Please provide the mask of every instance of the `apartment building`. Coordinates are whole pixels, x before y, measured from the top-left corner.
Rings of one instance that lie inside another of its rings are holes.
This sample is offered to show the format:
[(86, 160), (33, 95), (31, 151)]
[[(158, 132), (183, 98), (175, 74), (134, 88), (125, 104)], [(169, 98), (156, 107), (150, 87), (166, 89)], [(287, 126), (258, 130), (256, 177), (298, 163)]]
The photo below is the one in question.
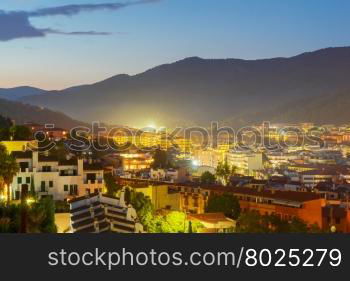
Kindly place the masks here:
[(227, 160), (228, 164), (237, 168), (237, 172), (248, 176), (252, 176), (253, 175), (257, 172), (264, 169), (263, 157), (262, 153), (249, 152), (243, 151), (237, 151), (231, 150), (227, 155)]
[(150, 168), (153, 161), (152, 155), (148, 153), (144, 153), (138, 152), (140, 153), (124, 153), (120, 155), (121, 157), (122, 167), (124, 171), (137, 171), (141, 170), (148, 169)]
[(123, 189), (119, 198), (115, 197), (111, 197), (101, 194), (96, 193), (74, 199), (69, 201), (70, 205), (71, 221), (71, 231), (74, 233), (101, 233), (106, 232), (129, 233), (144, 233), (142, 224), (139, 223), (136, 211), (131, 205), (127, 206), (124, 196), (125, 194), (125, 189)]
[(16, 175), (11, 186), (11, 194), (13, 199), (20, 199), (22, 191), (26, 190), (36, 193), (39, 197), (50, 196), (55, 200), (63, 200), (74, 197), (81, 196), (91, 193), (102, 192), (104, 188), (103, 171), (102, 166), (97, 163), (87, 162), (80, 158), (75, 158), (63, 161), (51, 156), (40, 154), (36, 151), (14, 151), (12, 153), (20, 167), (20, 171)]

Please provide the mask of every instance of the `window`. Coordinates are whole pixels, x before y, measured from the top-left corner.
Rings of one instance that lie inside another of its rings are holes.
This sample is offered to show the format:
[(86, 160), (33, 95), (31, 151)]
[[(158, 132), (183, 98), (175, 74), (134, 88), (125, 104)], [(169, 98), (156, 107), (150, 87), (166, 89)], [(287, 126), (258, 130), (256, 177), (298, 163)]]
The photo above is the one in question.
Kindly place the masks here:
[(53, 181), (49, 181), (49, 187), (52, 188), (53, 186)]
[(22, 172), (26, 172), (26, 169), (29, 168), (29, 163), (27, 162), (20, 162), (19, 164), (21, 173)]
[(30, 177), (26, 177), (26, 182), (28, 185), (31, 181), (31, 178)]
[(46, 190), (46, 185), (45, 181), (41, 181), (41, 192), (45, 192)]
[(43, 166), (42, 169), (43, 172), (51, 172), (51, 166)]
[(78, 185), (70, 185), (70, 195), (78, 195)]
[(22, 178), (20, 177), (17, 178), (17, 183), (20, 184), (22, 184)]
[(68, 188), (69, 189), (68, 185), (64, 185), (64, 191), (67, 192), (68, 192)]

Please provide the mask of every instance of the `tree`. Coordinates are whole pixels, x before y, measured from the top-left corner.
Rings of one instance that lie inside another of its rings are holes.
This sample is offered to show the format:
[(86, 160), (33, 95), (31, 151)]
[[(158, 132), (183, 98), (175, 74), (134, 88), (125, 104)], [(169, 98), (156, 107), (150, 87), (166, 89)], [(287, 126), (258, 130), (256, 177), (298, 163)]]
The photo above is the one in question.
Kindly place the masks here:
[(30, 187), (30, 196), (32, 197), (36, 197), (35, 186), (34, 177), (32, 174), (31, 178)]
[(110, 173), (104, 173), (104, 179), (107, 190), (107, 194), (110, 196), (115, 196), (115, 195), (121, 188), (121, 186), (116, 183), (114, 178), (112, 174)]
[(240, 214), (240, 207), (238, 199), (234, 196), (230, 194), (226, 193), (222, 195), (211, 195), (209, 198), (206, 208), (206, 212), (211, 213), (220, 212), (224, 213), (227, 217), (234, 219), (238, 218)]
[(207, 172), (204, 172), (201, 176), (200, 180), (202, 184), (207, 185), (211, 185), (215, 184), (216, 180), (215, 175), (209, 172), (209, 171), (205, 171)]
[[(54, 201), (50, 198), (45, 198), (30, 205), (24, 204), (12, 204), (8, 205), (0, 204), (0, 232), (13, 233), (23, 232), (30, 233), (56, 233), (57, 229), (55, 223), (55, 212)], [(21, 214), (24, 209), (26, 211), (25, 222), (25, 229), (21, 229), (23, 228), (21, 221)]]
[(258, 212), (252, 211), (248, 212), (245, 212), (238, 218), (236, 230), (237, 232), (248, 233), (320, 233), (321, 231), (317, 225), (308, 226), (305, 222), (300, 219), (295, 217), (290, 220), (281, 219), (281, 217), (277, 215), (260, 215)]
[(231, 176), (235, 174), (236, 169), (234, 166), (230, 166), (226, 160), (223, 162), (219, 162), (217, 167), (216, 170), (216, 176), (221, 180), (224, 185), (226, 185), (229, 183)]
[(288, 232), (293, 233), (305, 233), (309, 232), (309, 229), (306, 223), (300, 219), (298, 218), (293, 218), (289, 223), (289, 227)]
[[(9, 203), (11, 199), (11, 195), (10, 186), (13, 180), (13, 177), (17, 174), (19, 170), (19, 166), (14, 157), (6, 153), (6, 149), (0, 148), (0, 176), (2, 179), (3, 185), (7, 186), (7, 199), (8, 203)], [(3, 186), (2, 187), (3, 190)]]
[(153, 223), (154, 217), (153, 212), (154, 214), (154, 208), (150, 198), (146, 197), (143, 193), (131, 191), (131, 203), (133, 207), (134, 207), (136, 211), (141, 224), (145, 227), (146, 230), (150, 232), (150, 230), (154, 227)]
[(6, 118), (0, 115), (0, 140), (9, 140), (10, 138), (10, 130), (9, 130), (13, 125), (12, 121), (8, 118)]
[(44, 220), (42, 222), (40, 226), (40, 232), (45, 233), (55, 233), (57, 232), (57, 228), (55, 222), (55, 204), (52, 198), (49, 197), (41, 199), (38, 203), (39, 205), (43, 210), (45, 214)]
[(31, 131), (28, 127), (19, 125), (15, 125), (10, 128), (10, 138), (11, 136), (13, 140), (31, 140), (33, 137), (33, 135)]
[(246, 212), (241, 214), (237, 221), (236, 230), (236, 232), (245, 233), (269, 233), (270, 231), (267, 216), (261, 216), (258, 212), (250, 211), (251, 212)]
[(158, 148), (158, 149), (155, 150), (153, 157), (154, 160), (151, 166), (154, 169), (164, 169), (171, 168), (172, 166), (171, 162), (168, 155), (168, 152), (164, 150), (162, 150)]
[(11, 128), (9, 127), (13, 126), (13, 124), (10, 118), (2, 117), (4, 116), (0, 115), (0, 128)]

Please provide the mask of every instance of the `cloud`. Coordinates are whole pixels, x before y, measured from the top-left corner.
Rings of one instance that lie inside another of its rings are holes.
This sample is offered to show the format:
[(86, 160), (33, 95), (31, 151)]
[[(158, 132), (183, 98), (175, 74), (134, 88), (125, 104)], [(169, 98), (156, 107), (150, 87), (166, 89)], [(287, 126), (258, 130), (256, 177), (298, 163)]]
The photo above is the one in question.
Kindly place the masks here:
[(113, 34), (109, 32), (105, 32), (87, 31), (83, 31), (67, 32), (53, 29), (47, 28), (49, 29), (42, 29), (41, 31), (45, 33), (43, 34), (52, 34), (69, 35), (110, 35)]
[(140, 0), (136, 1), (123, 3), (111, 3), (68, 5), (39, 9), (32, 11), (11, 11), (7, 12), (0, 10), (0, 41), (8, 41), (20, 38), (27, 38), (44, 37), (48, 34), (73, 35), (79, 36), (80, 35), (109, 35), (112, 34), (108, 32), (88, 31), (76, 31), (68, 32), (47, 28), (38, 28), (32, 25), (29, 18), (38, 17), (44, 17), (61, 15), (66, 16), (74, 16), (84, 12), (91, 12), (99, 10), (105, 10), (116, 11), (131, 6), (158, 2), (161, 0)]

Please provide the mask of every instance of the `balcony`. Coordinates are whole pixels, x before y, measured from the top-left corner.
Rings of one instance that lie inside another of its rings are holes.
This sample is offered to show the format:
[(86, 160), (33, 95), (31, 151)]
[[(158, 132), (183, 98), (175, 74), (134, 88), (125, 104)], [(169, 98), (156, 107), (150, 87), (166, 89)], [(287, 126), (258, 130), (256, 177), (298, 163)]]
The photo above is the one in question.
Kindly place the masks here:
[(84, 180), (84, 184), (91, 184), (93, 185), (104, 184), (104, 180), (102, 179), (98, 179), (94, 180)]

